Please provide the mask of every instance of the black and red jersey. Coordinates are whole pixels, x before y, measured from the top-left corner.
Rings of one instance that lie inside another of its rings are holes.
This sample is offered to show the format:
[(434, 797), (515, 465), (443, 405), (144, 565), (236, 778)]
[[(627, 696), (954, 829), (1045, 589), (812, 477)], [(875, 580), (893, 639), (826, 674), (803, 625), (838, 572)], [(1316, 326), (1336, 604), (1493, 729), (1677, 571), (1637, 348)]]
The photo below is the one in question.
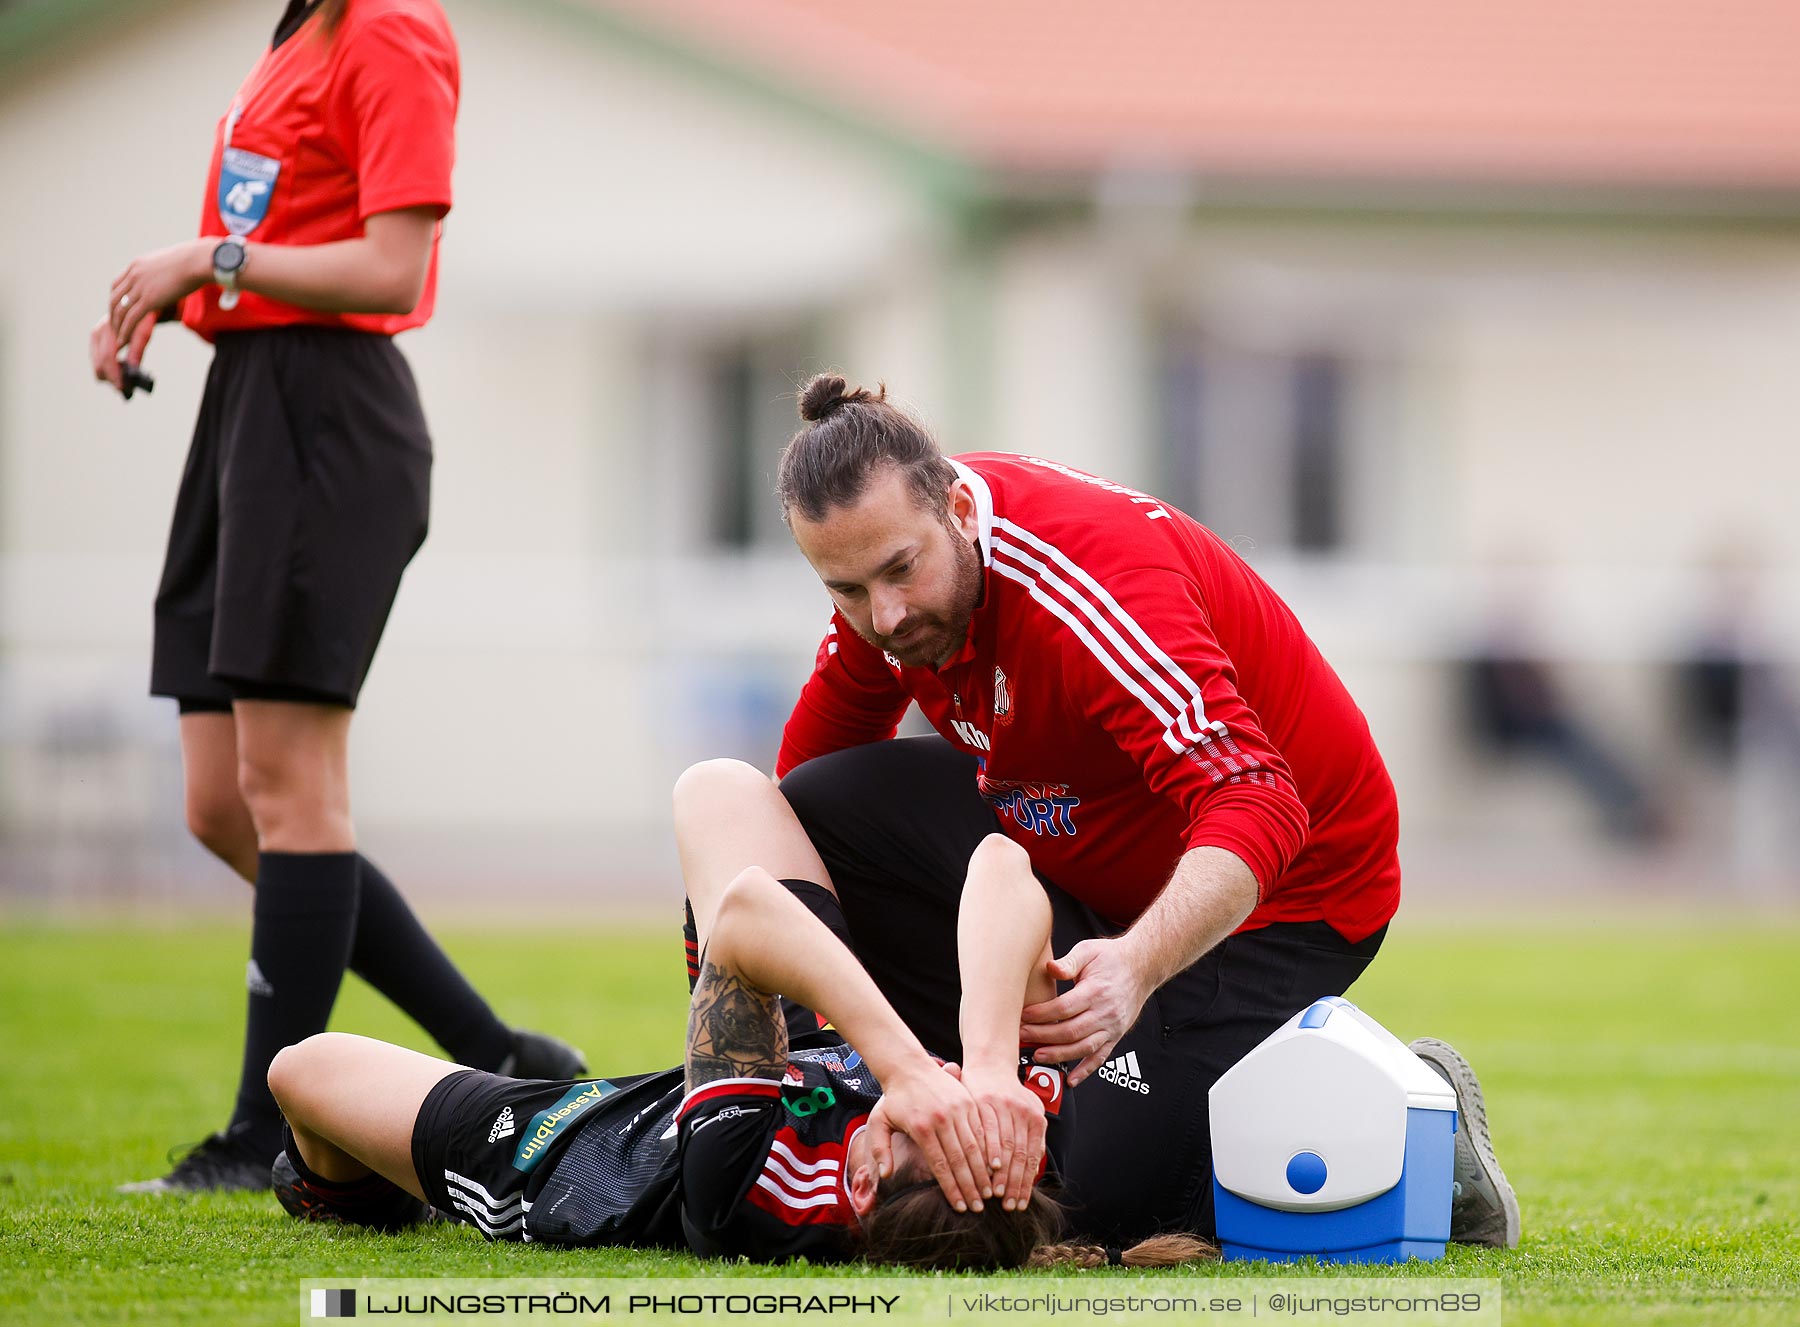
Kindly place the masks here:
[[(856, 1218), (849, 1199), (847, 1154), (879, 1097), (880, 1088), (857, 1053), (849, 1045), (793, 1053), (783, 1080), (721, 1079), (690, 1091), (679, 1107), (683, 1224), (688, 1246), (701, 1255), (781, 1261), (804, 1255), (812, 1261), (831, 1261), (851, 1255)], [(1020, 1071), (1025, 1084), (1044, 1101), (1048, 1119), (1046, 1169), (1060, 1144), (1059, 1118), (1065, 1102), (1061, 1069), (1033, 1064), (1022, 1054)]]
[(1388, 922), (1400, 898), (1395, 790), (1361, 711), (1284, 602), (1216, 534), (1153, 497), (1039, 458), (978, 452), (956, 459), (976, 499), (986, 587), (963, 649), (940, 669), (904, 666), (861, 638), (836, 613), (784, 734), (776, 772), (830, 752), (891, 737), (914, 701), (941, 736), (980, 760), (979, 786), (1007, 835), (1026, 848), (1038, 872), (1103, 915), (1122, 924), (1136, 918), (1161, 889), (1184, 851), (1204, 845), (1228, 849), (1251, 867), (1261, 896), (1244, 929), (1276, 922), (1323, 920), (1354, 942)]
[[(550, 1172), (531, 1188), (523, 1214), (527, 1239), (571, 1245), (652, 1244), (686, 1247), (704, 1256), (739, 1257), (774, 1263), (802, 1256), (819, 1263), (852, 1257), (857, 1223), (848, 1195), (847, 1153), (880, 1097), (881, 1085), (852, 1046), (843, 1044), (791, 1052), (784, 1077), (718, 1079), (684, 1093), (681, 1069), (645, 1078), (626, 1091), (597, 1100), (566, 1138), (551, 1138)], [(1057, 1123), (1065, 1105), (1061, 1070), (1033, 1064), (1021, 1056), (1023, 1081), (1044, 1101), (1052, 1126), (1046, 1143), (1052, 1156), (1062, 1142)]]
[(848, 1257), (856, 1221), (848, 1193), (847, 1151), (879, 1098), (881, 1088), (853, 1048), (843, 1046), (793, 1053), (783, 1080), (727, 1079), (704, 1084), (686, 1095), (678, 1110), (683, 1226), (687, 1245), (702, 1256), (748, 1257), (761, 1261), (782, 1261), (803, 1255), (814, 1261), (835, 1261)]

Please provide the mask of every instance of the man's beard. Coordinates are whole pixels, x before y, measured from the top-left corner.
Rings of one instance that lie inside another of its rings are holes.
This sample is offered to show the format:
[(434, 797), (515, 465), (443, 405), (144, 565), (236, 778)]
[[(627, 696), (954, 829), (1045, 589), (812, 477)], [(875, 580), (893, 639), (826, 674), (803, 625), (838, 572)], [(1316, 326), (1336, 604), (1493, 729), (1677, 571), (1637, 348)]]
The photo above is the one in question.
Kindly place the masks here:
[[(972, 616), (981, 599), (983, 588), (983, 570), (980, 556), (973, 544), (952, 528), (951, 532), (954, 566), (949, 607), (943, 613), (917, 612), (900, 624), (900, 628), (889, 636), (867, 635), (866, 639), (908, 667), (940, 667), (960, 650), (966, 638)], [(892, 643), (899, 638), (907, 638), (903, 647), (897, 647)]]

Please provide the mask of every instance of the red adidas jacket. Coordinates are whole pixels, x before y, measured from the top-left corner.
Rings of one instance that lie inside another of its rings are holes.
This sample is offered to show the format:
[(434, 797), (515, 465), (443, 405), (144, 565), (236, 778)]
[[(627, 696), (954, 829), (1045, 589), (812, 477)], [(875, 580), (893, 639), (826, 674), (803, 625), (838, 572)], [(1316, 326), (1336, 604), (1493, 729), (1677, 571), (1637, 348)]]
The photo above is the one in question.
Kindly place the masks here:
[(812, 674), (785, 728), (777, 773), (827, 752), (891, 737), (912, 701), (944, 738), (981, 758), (980, 790), (1043, 875), (1116, 922), (1131, 921), (1155, 898), (1186, 849), (1215, 845), (1237, 854), (1256, 875), (1261, 897), (1241, 930), (1279, 921), (1325, 921), (1354, 943), (1389, 921), (1399, 903), (1398, 813), (1393, 786), (1361, 712), (1286, 605), (1227, 545), (1200, 524), (1156, 499), (1052, 462), (1021, 456), (976, 452), (955, 459), (976, 495), (987, 586), (963, 649), (941, 669), (903, 667), (863, 640), (835, 613)]

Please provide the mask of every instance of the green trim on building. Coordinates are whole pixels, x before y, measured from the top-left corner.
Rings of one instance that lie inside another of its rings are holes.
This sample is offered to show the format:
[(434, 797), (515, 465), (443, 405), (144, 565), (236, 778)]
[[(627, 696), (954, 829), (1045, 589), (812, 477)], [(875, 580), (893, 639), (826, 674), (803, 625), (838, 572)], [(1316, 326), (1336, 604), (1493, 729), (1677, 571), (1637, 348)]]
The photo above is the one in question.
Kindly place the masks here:
[[(983, 173), (975, 163), (917, 140), (876, 119), (811, 95), (799, 84), (703, 50), (683, 40), (679, 32), (659, 30), (630, 16), (579, 0), (533, 0), (530, 7), (563, 23), (567, 28), (655, 60), (673, 71), (694, 75), (769, 108), (805, 119), (838, 135), (885, 161), (935, 203), (958, 207), (979, 190)], [(142, 14), (142, 5), (129, 0), (0, 0), (0, 72), (9, 72), (82, 39), (101, 36), (108, 20)], [(488, 0), (492, 7), (518, 14), (524, 5)], [(453, 21), (459, 0), (447, 0)], [(278, 12), (271, 6), (271, 24)]]
[[(1367, 182), (1317, 179), (1225, 179), (1194, 171), (1206, 189), (1192, 210), (1197, 221), (1277, 217), (1389, 223), (1404, 221), (1479, 224), (1492, 220), (1575, 227), (1649, 224), (1661, 230), (1722, 230), (1787, 233), (1800, 213), (1800, 191), (1793, 188), (1570, 185), (1468, 181)], [(987, 215), (977, 228), (1006, 227), (1016, 205), (1032, 213), (1046, 204), (1081, 209), (1093, 196), (1094, 176), (1081, 170), (1020, 178), (908, 133), (890, 122), (811, 93), (802, 81), (702, 48), (679, 33), (608, 8), (601, 0), (444, 0), (451, 12), (479, 3), (515, 15), (532, 8), (593, 39), (605, 41), (824, 129), (888, 164), (942, 214), (955, 232), (965, 233), (971, 213)], [(130, 21), (149, 19), (147, 0), (0, 0), (0, 76)]]
[(1294, 190), (1292, 201), (1218, 198), (1189, 205), (1185, 215), (1190, 226), (1331, 225), (1349, 231), (1391, 232), (1408, 228), (1467, 231), (1497, 226), (1574, 234), (1625, 230), (1649, 235), (1716, 234), (1786, 237), (1800, 224), (1800, 192), (1783, 190), (1645, 190), (1630, 195), (1594, 186), (1572, 187), (1556, 199), (1543, 189), (1495, 184), (1459, 190), (1453, 199), (1395, 186), (1387, 199), (1347, 202), (1340, 192), (1322, 183)]
[[(802, 83), (701, 49), (674, 31), (665, 31), (599, 4), (576, 0), (531, 0), (531, 8), (590, 38), (608, 42), (632, 54), (652, 59), (673, 72), (695, 76), (779, 113), (796, 117), (835, 135), (886, 163), (933, 205), (956, 211), (983, 197), (985, 172), (978, 163), (903, 133), (889, 123), (810, 94)], [(11, 72), (81, 40), (102, 36), (111, 21), (144, 17), (142, 5), (131, 0), (0, 0), (0, 74)], [(447, 0), (453, 21), (457, 8), (478, 2), (517, 15), (525, 8), (514, 0)]]
[(945, 283), (940, 311), (940, 348), (945, 357), (946, 416), (942, 423), (952, 451), (987, 447), (995, 421), (994, 378), (997, 345), (996, 310), (999, 259), (1006, 237), (1016, 226), (1003, 206), (973, 202), (955, 210), (943, 276)]
[[(534, 0), (535, 7), (579, 30), (601, 38), (635, 54), (648, 56), (674, 72), (695, 75), (781, 114), (796, 117), (839, 137), (884, 161), (937, 205), (958, 209), (983, 196), (985, 172), (979, 164), (905, 134), (884, 122), (809, 93), (801, 82), (708, 52), (684, 40), (678, 32), (656, 29), (625, 14), (579, 0)], [(506, 10), (515, 6), (488, 0)]]
[(135, 7), (127, 0), (12, 0), (0, 4), (0, 73), (10, 73), (37, 57), (89, 35), (98, 35), (102, 30), (101, 21), (116, 12), (122, 13)]

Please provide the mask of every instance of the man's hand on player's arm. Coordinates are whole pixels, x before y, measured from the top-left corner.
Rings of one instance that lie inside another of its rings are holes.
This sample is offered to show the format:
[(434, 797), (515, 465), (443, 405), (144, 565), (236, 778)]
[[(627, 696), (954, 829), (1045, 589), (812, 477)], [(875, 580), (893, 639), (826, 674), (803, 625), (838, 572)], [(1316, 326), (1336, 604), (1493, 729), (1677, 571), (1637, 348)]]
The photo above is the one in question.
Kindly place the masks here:
[(994, 1192), (982, 1146), (979, 1110), (970, 1094), (931, 1058), (881, 994), (859, 962), (828, 928), (767, 872), (752, 867), (735, 878), (723, 891), (714, 917), (705, 956), (706, 964), (737, 972), (758, 992), (779, 992), (823, 1014), (860, 1053), (884, 1088), (884, 1098), (870, 1117), (871, 1151), (883, 1176), (893, 1173), (892, 1133), (904, 1132), (919, 1146), (947, 1199), (959, 1210), (976, 1209)]
[(1128, 934), (1119, 937), (1083, 940), (1050, 965), (1052, 976), (1075, 984), (1055, 999), (1024, 1008), (1020, 1036), (1023, 1044), (1038, 1046), (1035, 1057), (1038, 1063), (1080, 1061), (1068, 1076), (1071, 1086), (1081, 1083), (1103, 1062), (1132, 1025), (1155, 986), (1144, 959), (1136, 955)]
[(1036, 1058), (1041, 1063), (1081, 1058), (1068, 1082), (1078, 1085), (1100, 1067), (1136, 1020), (1150, 994), (1236, 929), (1257, 903), (1259, 883), (1241, 858), (1223, 848), (1197, 847), (1184, 854), (1163, 890), (1126, 933), (1112, 938), (1083, 940), (1050, 966), (1053, 977), (1075, 983), (1069, 992), (1025, 1008), (1020, 1033), (1023, 1043), (1040, 1045)]
[(1055, 991), (1044, 970), (1050, 952), (1051, 908), (1024, 849), (999, 834), (988, 835), (972, 855), (959, 906), (958, 945), (962, 992), (958, 1023), (966, 1061), (961, 1078), (980, 1107), (989, 1162), (1007, 1210), (1025, 1207), (1041, 1166), (1046, 1126), (1043, 1102), (1019, 1081), (1019, 1025), (1021, 1009), (1029, 995), (1047, 996)]

